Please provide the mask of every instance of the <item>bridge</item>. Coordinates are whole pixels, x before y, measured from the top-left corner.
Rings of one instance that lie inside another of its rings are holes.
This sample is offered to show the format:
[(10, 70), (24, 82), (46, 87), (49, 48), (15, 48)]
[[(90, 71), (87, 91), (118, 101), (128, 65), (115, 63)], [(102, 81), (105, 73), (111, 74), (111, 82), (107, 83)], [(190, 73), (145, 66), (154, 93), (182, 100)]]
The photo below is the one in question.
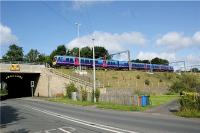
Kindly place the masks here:
[[(8, 93), (8, 97), (11, 98), (24, 97), (28, 97), (32, 96), (32, 91), (34, 96), (38, 96), (51, 97), (60, 96), (66, 93), (66, 85), (72, 82), (75, 83), (75, 86), (80, 89), (81, 88), (85, 88), (89, 91), (93, 90), (93, 84), (82, 79), (61, 73), (56, 72), (54, 69), (45, 67), (45, 65), (31, 64), (12, 64), (0, 63), (1, 88), (3, 86), (7, 86)], [(98, 89), (103, 87), (103, 86), (99, 84), (97, 84)], [(31, 86), (31, 82), (34, 82), (34, 86), (32, 88)]]

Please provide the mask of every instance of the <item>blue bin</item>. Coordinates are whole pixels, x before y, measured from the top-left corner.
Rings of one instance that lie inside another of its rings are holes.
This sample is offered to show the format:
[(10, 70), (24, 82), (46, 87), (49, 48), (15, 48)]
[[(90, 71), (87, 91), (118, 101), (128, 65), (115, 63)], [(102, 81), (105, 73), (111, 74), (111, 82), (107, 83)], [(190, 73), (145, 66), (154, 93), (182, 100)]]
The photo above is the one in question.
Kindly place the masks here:
[(141, 100), (141, 106), (145, 106), (150, 105), (149, 98), (151, 96), (140, 96), (142, 97)]
[(142, 96), (141, 105), (142, 106), (147, 106), (147, 102), (148, 104), (147, 100), (147, 96)]

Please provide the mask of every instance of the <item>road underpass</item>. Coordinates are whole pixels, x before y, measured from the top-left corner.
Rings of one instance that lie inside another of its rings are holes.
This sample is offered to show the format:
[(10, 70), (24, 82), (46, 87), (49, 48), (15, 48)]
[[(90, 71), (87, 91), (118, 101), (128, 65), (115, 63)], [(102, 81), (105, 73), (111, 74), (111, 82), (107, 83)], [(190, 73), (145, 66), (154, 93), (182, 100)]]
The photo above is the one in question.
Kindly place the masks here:
[(7, 85), (6, 86), (7, 91), (8, 89), (8, 95), (6, 96), (7, 100), (9, 98), (13, 98), (28, 97), (32, 96), (31, 81), (34, 81), (33, 94), (37, 85), (37, 83), (39, 79), (40, 74), (38, 73), (24, 73), (18, 72), (20, 73), (6, 72), (2, 72), (1, 74), (0, 72), (1, 78), (1, 84)]

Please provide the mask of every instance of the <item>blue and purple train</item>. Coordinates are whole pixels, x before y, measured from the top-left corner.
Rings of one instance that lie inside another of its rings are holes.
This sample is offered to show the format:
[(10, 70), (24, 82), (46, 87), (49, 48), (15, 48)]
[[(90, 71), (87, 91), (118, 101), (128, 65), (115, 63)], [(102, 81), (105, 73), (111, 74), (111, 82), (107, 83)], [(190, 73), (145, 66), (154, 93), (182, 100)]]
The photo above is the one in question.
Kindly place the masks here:
[[(93, 64), (93, 59), (89, 58), (85, 58), (81, 57), (80, 60), (80, 64), (79, 61), (79, 57), (67, 56), (54, 56), (53, 65), (54, 66), (64, 66), (68, 67), (72, 66), (76, 67), (80, 65), (81, 62), (81, 66), (84, 66), (88, 68), (92, 68)], [(129, 69), (129, 65), (128, 61), (109, 60), (102, 59), (95, 59), (95, 65), (97, 68), (114, 69)], [(173, 72), (174, 70), (172, 66), (166, 65), (151, 64), (141, 63), (136, 63), (132, 62), (131, 65), (131, 69), (140, 70), (145, 70), (162, 71), (166, 71)]]

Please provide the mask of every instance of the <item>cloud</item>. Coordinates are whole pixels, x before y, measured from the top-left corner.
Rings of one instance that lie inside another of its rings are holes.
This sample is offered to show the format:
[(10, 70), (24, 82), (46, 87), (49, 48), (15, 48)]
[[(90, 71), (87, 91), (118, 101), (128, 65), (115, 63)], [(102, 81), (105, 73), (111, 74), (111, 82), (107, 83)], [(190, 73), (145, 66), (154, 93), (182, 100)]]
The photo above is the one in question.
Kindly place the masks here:
[(15, 43), (17, 41), (17, 37), (11, 33), (13, 32), (11, 30), (9, 27), (5, 26), (0, 23), (0, 37), (1, 35), (0, 40), (0, 45), (6, 45), (11, 43)]
[(95, 31), (94, 33), (87, 35), (83, 36), (78, 39), (77, 38), (71, 41), (67, 44), (67, 47), (71, 49), (71, 48), (76, 47), (83, 47), (88, 46), (92, 47), (92, 38), (95, 38), (95, 40), (94, 42), (96, 46), (102, 46), (106, 48), (110, 53), (117, 52), (130, 49), (131, 48), (136, 45), (142, 46), (140, 45), (145, 45), (147, 41), (142, 33), (138, 32), (126, 32), (119, 34), (111, 34), (113, 33)]
[(193, 37), (194, 43), (198, 44), (200, 47), (200, 31), (199, 31), (197, 32), (193, 35)]
[(200, 45), (200, 33), (199, 31), (194, 34), (194, 35), (190, 37), (191, 36), (186, 36), (182, 33), (175, 32), (171, 32), (167, 33), (161, 37), (156, 40), (156, 44), (159, 46), (166, 46), (168, 49), (173, 50), (178, 50), (189, 47)]
[(166, 52), (160, 53), (150, 52), (146, 52), (140, 51), (137, 56), (137, 59), (144, 60), (150, 60), (156, 57), (169, 60), (170, 61), (174, 61), (175, 59), (175, 54), (173, 53), (164, 53)]
[(101, 4), (105, 4), (106, 3), (107, 4), (113, 1), (109, 0), (111, 1), (101, 1), (87, 0), (80, 0), (82, 1), (78, 0), (80, 1), (76, 0), (72, 2), (72, 9), (76, 10), (80, 10), (86, 7), (88, 7), (94, 5)]

